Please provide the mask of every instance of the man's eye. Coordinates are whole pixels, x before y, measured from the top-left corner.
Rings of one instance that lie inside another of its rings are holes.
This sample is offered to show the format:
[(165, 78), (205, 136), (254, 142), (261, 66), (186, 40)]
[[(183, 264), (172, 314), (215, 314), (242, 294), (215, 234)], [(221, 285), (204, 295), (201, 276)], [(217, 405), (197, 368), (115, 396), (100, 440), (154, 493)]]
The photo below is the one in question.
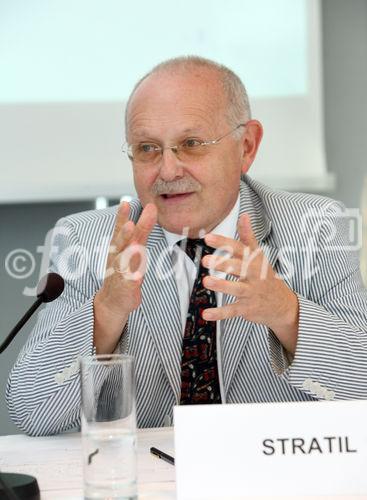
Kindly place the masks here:
[(190, 138), (188, 138), (183, 141), (182, 146), (187, 149), (190, 149), (198, 147), (202, 145), (202, 141), (198, 140), (200, 139)]
[(144, 153), (149, 153), (153, 152), (157, 150), (157, 145), (149, 143), (141, 143), (143, 144), (139, 144), (138, 148), (139, 152)]

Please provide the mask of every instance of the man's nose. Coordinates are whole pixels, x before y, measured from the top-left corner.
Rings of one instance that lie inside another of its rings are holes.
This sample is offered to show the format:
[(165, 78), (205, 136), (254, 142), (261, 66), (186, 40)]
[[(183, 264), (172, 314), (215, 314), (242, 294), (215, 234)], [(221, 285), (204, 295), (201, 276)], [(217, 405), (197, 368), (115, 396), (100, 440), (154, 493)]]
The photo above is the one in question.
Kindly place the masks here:
[(162, 152), (159, 175), (161, 179), (167, 181), (171, 181), (178, 177), (182, 177), (183, 173), (183, 167), (181, 162), (178, 158), (175, 151), (169, 148), (165, 148)]

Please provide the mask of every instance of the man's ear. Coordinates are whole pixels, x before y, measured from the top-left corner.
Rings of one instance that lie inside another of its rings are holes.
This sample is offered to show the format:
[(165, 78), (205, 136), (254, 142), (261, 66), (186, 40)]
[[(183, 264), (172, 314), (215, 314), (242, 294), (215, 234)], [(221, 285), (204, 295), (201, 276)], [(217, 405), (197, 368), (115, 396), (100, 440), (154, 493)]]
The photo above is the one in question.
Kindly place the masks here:
[(243, 152), (242, 173), (246, 174), (254, 160), (263, 135), (263, 128), (261, 124), (258, 120), (249, 120), (246, 125), (245, 133), (242, 140), (243, 142)]

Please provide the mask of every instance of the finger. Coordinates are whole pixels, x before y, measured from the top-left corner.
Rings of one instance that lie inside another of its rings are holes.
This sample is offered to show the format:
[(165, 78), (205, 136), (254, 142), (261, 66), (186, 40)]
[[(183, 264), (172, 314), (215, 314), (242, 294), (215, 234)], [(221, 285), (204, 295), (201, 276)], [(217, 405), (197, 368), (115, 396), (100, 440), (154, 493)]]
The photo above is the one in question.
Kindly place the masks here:
[(117, 253), (123, 250), (132, 240), (134, 235), (135, 229), (135, 225), (133, 221), (129, 220), (121, 227), (119, 233), (115, 237), (113, 241), (111, 239), (111, 247), (111, 251), (115, 250)]
[(123, 275), (125, 279), (136, 279), (134, 278), (127, 278), (127, 275), (134, 275), (138, 279), (142, 278), (145, 274), (147, 263), (147, 258), (146, 247), (142, 245), (135, 243), (130, 243), (116, 258), (114, 264), (117, 271), (118, 272)]
[(117, 240), (119, 236), (123, 226), (126, 224), (129, 219), (130, 210), (130, 206), (128, 202), (124, 201), (119, 205), (119, 207), (116, 216), (114, 229), (113, 234), (111, 240), (111, 244), (116, 244), (116, 240)]
[(115, 245), (117, 252), (124, 250), (128, 244), (132, 242), (145, 245), (148, 237), (157, 220), (157, 210), (154, 204), (148, 204), (144, 209), (137, 223), (135, 224), (131, 221), (126, 222), (122, 227), (120, 231), (116, 236), (113, 242)]
[(219, 256), (212, 255), (208, 255), (203, 258), (201, 262), (203, 266), (207, 268), (211, 271), (218, 271), (226, 273), (234, 276), (241, 277), (242, 263), (241, 259), (226, 258)]
[(211, 276), (204, 277), (203, 283), (204, 287), (215, 292), (219, 292), (237, 297), (246, 297), (248, 292), (248, 283), (243, 282), (239, 281), (231, 281)]
[(209, 308), (204, 310), (202, 314), (203, 319), (209, 321), (214, 321), (221, 320), (238, 316), (241, 316), (241, 313), (237, 303), (215, 308)]
[(136, 224), (134, 237), (134, 241), (142, 245), (145, 245), (150, 233), (157, 222), (157, 209), (155, 205), (151, 203), (148, 203), (143, 210), (138, 222)]
[(112, 239), (108, 250), (107, 267), (108, 268), (111, 266), (117, 254), (124, 250), (132, 240), (134, 232), (135, 226), (132, 221), (127, 221), (121, 228), (119, 234), (115, 236), (114, 241)]
[(248, 214), (242, 214), (239, 219), (237, 229), (238, 227), (238, 232), (241, 242), (252, 250), (256, 250), (258, 247), (258, 243), (252, 229), (250, 218)]
[(206, 244), (216, 249), (224, 252), (229, 253), (233, 256), (237, 257), (241, 257), (243, 253), (243, 244), (239, 241), (226, 237), (212, 233), (208, 233), (204, 238)]
[(134, 243), (127, 248), (131, 251), (131, 256), (129, 260), (128, 266), (131, 273), (137, 276), (141, 276), (143, 278), (145, 274), (147, 267), (147, 251), (145, 245), (136, 244)]

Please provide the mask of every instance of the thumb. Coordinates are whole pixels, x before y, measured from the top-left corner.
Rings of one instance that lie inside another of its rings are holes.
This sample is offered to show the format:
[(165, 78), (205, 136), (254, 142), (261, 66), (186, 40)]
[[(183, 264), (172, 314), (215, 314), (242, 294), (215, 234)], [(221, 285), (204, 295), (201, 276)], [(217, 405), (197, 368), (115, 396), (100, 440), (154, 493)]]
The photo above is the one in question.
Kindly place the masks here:
[(252, 229), (251, 222), (250, 218), (248, 214), (244, 214), (240, 216), (238, 223), (238, 231), (239, 237), (242, 243), (247, 246), (252, 250), (258, 249), (258, 243)]

